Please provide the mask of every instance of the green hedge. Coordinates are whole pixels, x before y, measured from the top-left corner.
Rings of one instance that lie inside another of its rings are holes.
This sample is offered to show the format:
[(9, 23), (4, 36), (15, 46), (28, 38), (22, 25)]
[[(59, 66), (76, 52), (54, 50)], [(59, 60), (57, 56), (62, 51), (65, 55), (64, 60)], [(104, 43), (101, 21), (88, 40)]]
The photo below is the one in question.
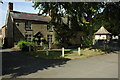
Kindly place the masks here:
[(17, 44), (18, 47), (24, 51), (28, 51), (28, 48), (29, 46), (34, 47), (35, 45), (35, 43), (31, 42), (23, 41), (19, 41)]

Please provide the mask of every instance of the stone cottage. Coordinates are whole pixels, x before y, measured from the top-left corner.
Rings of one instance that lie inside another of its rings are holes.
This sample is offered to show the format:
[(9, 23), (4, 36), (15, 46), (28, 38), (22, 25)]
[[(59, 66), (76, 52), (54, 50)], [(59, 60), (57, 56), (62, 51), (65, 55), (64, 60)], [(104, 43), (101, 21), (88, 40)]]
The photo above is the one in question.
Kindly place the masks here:
[[(48, 23), (51, 19), (51, 17), (49, 16), (45, 16), (37, 14), (28, 13), (15, 11), (13, 9), (13, 3), (10, 3), (9, 1), (8, 7), (8, 11), (6, 17), (6, 26), (4, 26), (5, 28), (6, 33), (4, 37), (4, 40), (6, 37), (6, 43), (4, 44), (7, 44), (7, 47), (12, 47), (17, 44), (18, 41), (23, 40), (32, 41), (32, 37), (35, 36), (37, 38), (43, 37), (47, 42), (48, 40), (48, 39), (52, 39), (50, 40), (49, 41), (53, 42), (54, 40), (54, 35), (53, 37), (54, 32), (52, 28), (49, 29), (47, 25), (48, 25)], [(4, 33), (4, 30), (3, 31)]]
[[(3, 32), (5, 32), (5, 35), (3, 39), (4, 42), (2, 42), (8, 46), (6, 47), (12, 47), (17, 44), (20, 40), (33, 41), (33, 37), (37, 38), (37, 39), (39, 42), (41, 38), (45, 38), (43, 39), (50, 44), (48, 45), (52, 47), (51, 45), (55, 43), (55, 35), (54, 37), (55, 32), (53, 28), (54, 26), (51, 27), (50, 28), (48, 24), (51, 19), (51, 17), (49, 16), (44, 16), (39, 14), (35, 14), (22, 12), (14, 11), (13, 8), (13, 3), (9, 3), (8, 6), (8, 11), (6, 17), (6, 23), (4, 27)], [(81, 33), (79, 30), (75, 35), (77, 36), (75, 36), (69, 40), (70, 46), (76, 46), (76, 45), (80, 46), (81, 42), (80, 43), (81, 38), (81, 36), (80, 38)], [(65, 18), (63, 18), (64, 23), (67, 23), (67, 19)]]

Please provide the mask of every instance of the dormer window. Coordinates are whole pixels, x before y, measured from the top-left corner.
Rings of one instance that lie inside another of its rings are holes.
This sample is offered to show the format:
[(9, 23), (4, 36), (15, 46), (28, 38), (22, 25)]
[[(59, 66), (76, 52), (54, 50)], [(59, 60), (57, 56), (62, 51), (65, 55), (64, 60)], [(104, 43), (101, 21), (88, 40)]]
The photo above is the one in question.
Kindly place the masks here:
[(32, 28), (30, 20), (29, 22), (28, 20), (25, 24), (25, 29), (27, 30), (31, 30)]

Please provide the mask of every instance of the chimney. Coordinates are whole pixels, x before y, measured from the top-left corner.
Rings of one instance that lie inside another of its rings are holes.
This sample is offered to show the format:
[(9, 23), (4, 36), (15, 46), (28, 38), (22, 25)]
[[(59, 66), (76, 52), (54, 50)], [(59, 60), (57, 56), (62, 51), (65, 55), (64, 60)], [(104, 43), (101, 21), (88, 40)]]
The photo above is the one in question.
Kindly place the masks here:
[(13, 3), (9, 2), (8, 5), (8, 9), (9, 11), (13, 11)]

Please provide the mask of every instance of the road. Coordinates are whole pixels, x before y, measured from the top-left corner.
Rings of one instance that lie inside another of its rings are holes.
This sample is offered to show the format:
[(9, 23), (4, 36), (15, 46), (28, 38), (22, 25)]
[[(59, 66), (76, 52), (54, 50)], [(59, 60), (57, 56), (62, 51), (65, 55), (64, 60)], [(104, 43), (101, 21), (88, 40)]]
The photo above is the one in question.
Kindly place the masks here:
[(8, 54), (9, 53), (3, 52), (3, 77), (6, 78), (16, 78), (14, 77), (21, 78), (118, 78), (118, 54), (113, 53), (109, 54), (101, 55), (93, 57), (85, 58), (81, 59), (77, 59), (69, 60), (68, 59), (62, 60), (52, 60), (38, 59), (19, 53), (21, 54), (15, 54), (20, 52), (12, 53), (12, 52)]

